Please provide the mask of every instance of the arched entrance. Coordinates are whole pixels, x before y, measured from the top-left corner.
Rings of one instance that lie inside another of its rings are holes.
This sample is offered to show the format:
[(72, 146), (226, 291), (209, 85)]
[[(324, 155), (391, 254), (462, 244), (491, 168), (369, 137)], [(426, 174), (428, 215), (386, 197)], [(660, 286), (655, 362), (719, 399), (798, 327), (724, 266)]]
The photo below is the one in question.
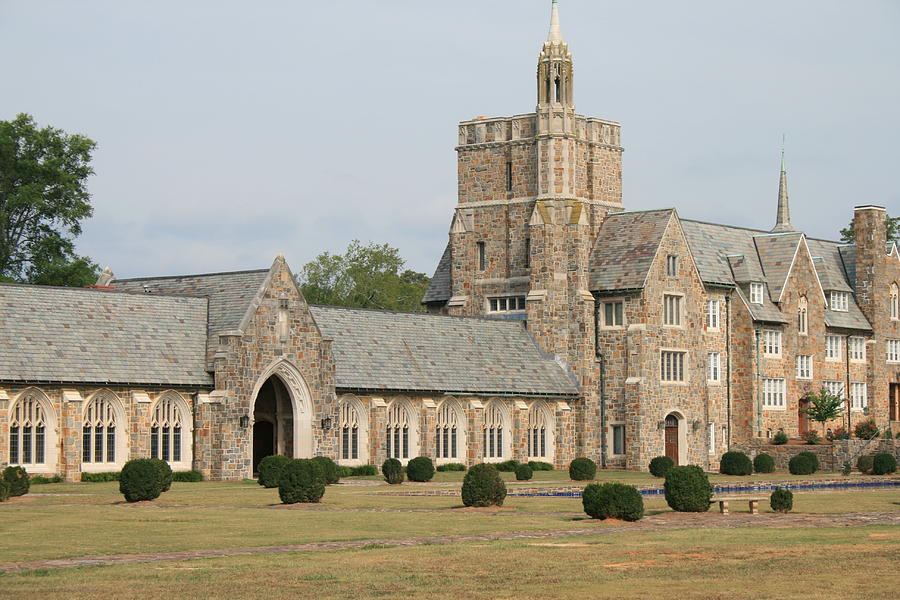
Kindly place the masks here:
[(668, 415), (665, 419), (665, 456), (673, 460), (676, 466), (680, 464), (679, 457), (679, 421), (677, 416), (673, 413)]
[(265, 371), (256, 387), (253, 406), (252, 457), (252, 472), (256, 473), (258, 464), (264, 457), (275, 454), (298, 458), (307, 458), (313, 455), (312, 422), (312, 409), (309, 390), (302, 376), (294, 366), (285, 361), (279, 361)]

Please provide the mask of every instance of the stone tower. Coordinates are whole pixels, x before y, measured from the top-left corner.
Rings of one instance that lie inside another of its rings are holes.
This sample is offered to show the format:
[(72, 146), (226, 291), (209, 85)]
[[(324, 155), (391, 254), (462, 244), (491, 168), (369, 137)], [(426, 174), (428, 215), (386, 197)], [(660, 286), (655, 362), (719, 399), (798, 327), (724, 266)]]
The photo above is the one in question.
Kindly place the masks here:
[(593, 349), (589, 324), (593, 316), (593, 299), (587, 289), (588, 257), (600, 226), (609, 212), (622, 210), (620, 124), (575, 113), (573, 58), (561, 33), (558, 2), (553, 0), (549, 35), (542, 47), (537, 64), (537, 105), (534, 113), (495, 118), (480, 117), (459, 123), (458, 164), (458, 201), (450, 232), (450, 282), (452, 295), (445, 308), (451, 314), (482, 315), (525, 320), (544, 351), (555, 354), (575, 368), (587, 360)]

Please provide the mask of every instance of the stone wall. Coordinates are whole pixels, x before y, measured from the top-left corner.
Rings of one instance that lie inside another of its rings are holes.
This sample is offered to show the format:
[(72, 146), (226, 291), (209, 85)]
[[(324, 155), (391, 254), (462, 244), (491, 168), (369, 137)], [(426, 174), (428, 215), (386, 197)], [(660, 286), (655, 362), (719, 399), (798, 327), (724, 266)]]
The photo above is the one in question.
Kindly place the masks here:
[(839, 471), (845, 462), (850, 462), (855, 470), (856, 459), (862, 454), (871, 455), (882, 452), (888, 452), (894, 454), (900, 462), (900, 440), (887, 440), (877, 439), (870, 442), (865, 440), (852, 439), (848, 440), (835, 440), (831, 444), (811, 445), (799, 445), (789, 444), (779, 445), (769, 444), (764, 440), (753, 440), (748, 444), (735, 447), (753, 457), (760, 453), (770, 454), (775, 460), (776, 468), (780, 470), (787, 470), (790, 459), (802, 452), (813, 452), (818, 457), (821, 471)]

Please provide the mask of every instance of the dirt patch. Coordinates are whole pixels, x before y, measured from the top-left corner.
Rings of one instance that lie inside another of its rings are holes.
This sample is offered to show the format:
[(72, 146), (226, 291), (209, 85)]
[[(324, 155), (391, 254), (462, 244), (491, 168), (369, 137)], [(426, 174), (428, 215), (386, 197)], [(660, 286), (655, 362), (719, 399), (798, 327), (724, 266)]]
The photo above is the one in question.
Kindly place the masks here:
[(38, 499), (28, 495), (22, 496), (16, 496), (8, 498), (7, 503), (25, 503), (35, 501)]
[(665, 553), (665, 557), (680, 558), (694, 558), (698, 559), (711, 560), (715, 558), (715, 557), (709, 554), (699, 553)]
[(529, 544), (530, 546), (545, 547), (576, 547), (581, 548), (586, 547), (590, 547), (593, 545), (586, 543), (538, 543), (534, 544)]
[(644, 561), (633, 561), (629, 562), (617, 563), (603, 564), (602, 566), (606, 568), (617, 569), (628, 569), (641, 567), (650, 565), (655, 564), (656, 561), (652, 560), (648, 560)]
[(900, 533), (893, 532), (895, 533), (873, 533), (869, 534), (869, 538), (874, 538), (895, 537), (899, 535), (900, 535)]

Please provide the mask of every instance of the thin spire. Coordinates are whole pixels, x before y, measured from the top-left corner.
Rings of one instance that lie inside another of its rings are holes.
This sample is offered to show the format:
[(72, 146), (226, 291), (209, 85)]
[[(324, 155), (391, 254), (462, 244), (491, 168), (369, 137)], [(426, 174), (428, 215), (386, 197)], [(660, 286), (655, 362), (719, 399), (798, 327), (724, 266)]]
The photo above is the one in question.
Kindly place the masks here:
[(784, 151), (782, 147), (781, 164), (778, 198), (777, 217), (775, 226), (771, 231), (775, 233), (786, 232), (796, 231), (790, 221), (790, 214), (788, 193), (787, 186), (787, 175), (785, 166)]
[(551, 19), (550, 28), (548, 36), (548, 42), (563, 42), (560, 26), (558, 4), (558, 0), (553, 0), (552, 2)]

